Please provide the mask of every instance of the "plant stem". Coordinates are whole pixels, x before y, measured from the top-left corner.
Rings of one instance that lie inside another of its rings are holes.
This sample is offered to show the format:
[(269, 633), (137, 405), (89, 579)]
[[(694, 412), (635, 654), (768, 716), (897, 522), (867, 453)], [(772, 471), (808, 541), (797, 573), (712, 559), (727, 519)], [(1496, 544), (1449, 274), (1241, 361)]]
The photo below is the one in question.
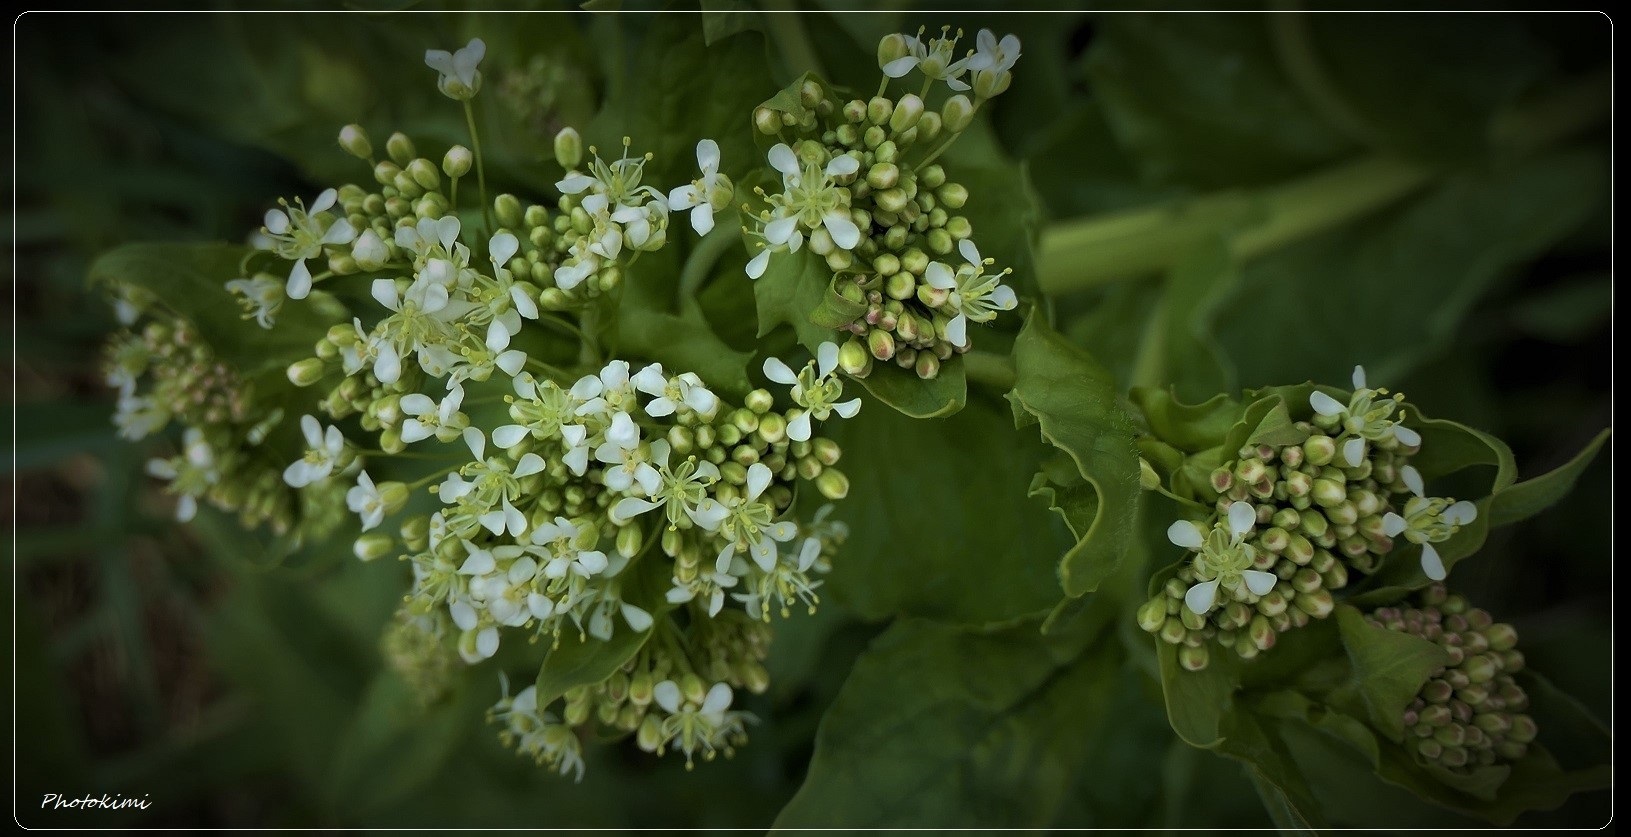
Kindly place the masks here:
[(976, 350), (972, 350), (963, 355), (965, 375), (972, 382), (980, 384), (999, 392), (1006, 392), (1012, 389), (1016, 380), (1015, 368), (1011, 356)]
[(678, 292), (680, 300), (693, 299), (711, 276), (713, 268), (720, 258), (739, 241), (737, 226), (734, 222), (730, 224), (720, 224), (700, 241), (688, 258), (682, 269), (678, 284)]
[(474, 116), (472, 101), (467, 98), (464, 102), (464, 108), (468, 129), (471, 137), (473, 153), (475, 160), (478, 179), (479, 196), (482, 206), (483, 217), (489, 233), (497, 229), (492, 216), (492, 206), (488, 200), (484, 170), (484, 159)]

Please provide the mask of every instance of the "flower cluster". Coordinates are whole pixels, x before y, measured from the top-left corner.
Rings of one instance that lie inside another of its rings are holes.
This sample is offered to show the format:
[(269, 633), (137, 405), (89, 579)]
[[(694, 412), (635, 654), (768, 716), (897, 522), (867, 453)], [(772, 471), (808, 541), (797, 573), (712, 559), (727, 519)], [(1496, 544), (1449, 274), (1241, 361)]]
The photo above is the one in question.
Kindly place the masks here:
[(1179, 660), (1192, 671), (1207, 666), (1213, 642), (1248, 660), (1273, 647), (1279, 634), (1330, 614), (1334, 606), (1333, 592), (1348, 586), (1352, 573), (1373, 574), (1401, 539), (1421, 547), (1421, 568), (1430, 579), (1442, 580), (1447, 572), (1435, 547), (1477, 517), (1473, 503), (1426, 496), (1422, 475), (1408, 462), (1421, 447), (1421, 435), (1403, 424), (1403, 396), (1367, 387), (1363, 368), (1355, 368), (1352, 395), (1346, 404), (1318, 389), (1309, 398), (1310, 419), (1294, 425), (1303, 442), (1284, 445), (1249, 445), (1234, 452), (1236, 458), (1213, 469), (1208, 482), (1216, 513), (1202, 520), (1181, 520), (1169, 527), (1169, 540), (1194, 554), (1138, 613), (1142, 628), (1179, 647)]
[[(990, 31), (980, 31), (977, 51), (953, 61), (957, 38), (890, 35), (880, 44), (879, 63), (884, 76), (877, 97), (844, 102), (818, 81), (806, 78), (798, 88), (798, 106), (784, 111), (762, 105), (753, 117), (761, 134), (779, 140), (767, 153), (774, 187), (757, 189), (765, 208), (747, 208), (748, 234), (757, 249), (746, 269), (755, 280), (767, 271), (772, 259), (808, 246), (834, 273), (833, 290), (852, 307), (854, 317), (840, 329), (852, 335), (840, 351), (841, 366), (857, 378), (869, 374), (874, 361), (892, 361), (926, 379), (936, 377), (942, 362), (972, 347), (972, 328), (1018, 305), (1014, 290), (1002, 283), (1009, 270), (995, 270), (973, 242), (970, 220), (957, 212), (968, 200), (968, 189), (949, 179), (943, 165), (934, 162), (971, 124), (980, 105), (1005, 89), (1020, 46), (1013, 35), (998, 41)], [(886, 98), (889, 82), (916, 71), (925, 78), (921, 92)], [(925, 106), (936, 81), (952, 89), (937, 112)], [(969, 91), (966, 75), (973, 75), (975, 99), (960, 91)]]
[(1371, 625), (1417, 636), (1439, 645), (1448, 657), (1448, 665), (1436, 671), (1405, 710), (1402, 719), (1409, 749), (1423, 762), (1459, 772), (1522, 759), (1537, 734), (1536, 722), (1525, 712), (1530, 701), (1513, 676), (1524, 668), (1524, 656), (1516, 648), (1518, 635), (1511, 625), (1495, 622), (1488, 612), (1470, 606), (1462, 595), (1449, 595), (1442, 584), (1435, 583), (1419, 593), (1417, 606), (1404, 605), (1379, 608), (1366, 616)]
[[(455, 144), (434, 163), (404, 133), (390, 135), (381, 161), (364, 127), (348, 125), (338, 134), (341, 149), (372, 166), (372, 183), (324, 189), (312, 201), (286, 200), (267, 213), (237, 276), (223, 285), (257, 326), (314, 348), (275, 375), (277, 408), (262, 402), (179, 321), (124, 336), (110, 350), (109, 381), (121, 389), (120, 426), (135, 439), (176, 418), (187, 424), (182, 454), (150, 467), (181, 495), (184, 518), (204, 496), (300, 533), (355, 517), (354, 555), (364, 561), (398, 555), (411, 570), (411, 589), (381, 643), (386, 660), (428, 701), (445, 692), (457, 667), (482, 663), (508, 647), (503, 666), (541, 647), (546, 670), (556, 653), (614, 653), (608, 639), (637, 642), (612, 678), (551, 695), (506, 689), (492, 716), (516, 749), (566, 774), (583, 771), (578, 727), (595, 723), (650, 750), (708, 759), (741, 743), (751, 716), (732, 706), (738, 691), (763, 692), (772, 614), (811, 607), (845, 530), (824, 507), (809, 520), (797, 516), (796, 496), (842, 499), (849, 491), (838, 445), (821, 435), (822, 423), (855, 415), (861, 401), (844, 398), (836, 343), (825, 344), (802, 366), (770, 358), (762, 368), (772, 387), (732, 398), (692, 371), (612, 355), (626, 270), (669, 240), (669, 214), (683, 211), (700, 235), (734, 196), (713, 140), (697, 143), (698, 179), (664, 191), (646, 181), (647, 155), (602, 159), (569, 128), (554, 137), (558, 194), (535, 204), (505, 193), (489, 202), (473, 116), (470, 149)], [(426, 53), (441, 91), (471, 113), (486, 47), (478, 40), (456, 51)], [(154, 301), (125, 288), (120, 310), (138, 313)], [(154, 392), (138, 393), (137, 380), (156, 380)], [(252, 451), (270, 433), (283, 444)]]

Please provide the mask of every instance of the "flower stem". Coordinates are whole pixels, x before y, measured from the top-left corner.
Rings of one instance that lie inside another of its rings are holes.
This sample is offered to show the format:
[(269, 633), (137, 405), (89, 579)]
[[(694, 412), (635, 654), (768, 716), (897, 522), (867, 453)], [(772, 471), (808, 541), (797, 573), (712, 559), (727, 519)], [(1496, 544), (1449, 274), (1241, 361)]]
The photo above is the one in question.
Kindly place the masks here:
[(467, 98), (464, 102), (464, 108), (468, 129), (470, 134), (477, 172), (479, 196), (482, 206), (483, 217), (490, 234), (496, 228), (492, 214), (492, 206), (488, 200), (485, 182), (484, 165), (484, 159), (474, 116), (472, 101)]
[(717, 224), (715, 229), (702, 239), (692, 251), (682, 269), (678, 284), (678, 294), (681, 301), (694, 298), (712, 275), (714, 267), (722, 256), (732, 248), (739, 240), (737, 224)]
[(969, 380), (999, 392), (1006, 392), (1014, 387), (1016, 374), (1011, 356), (976, 350), (972, 350), (963, 355), (965, 374)]
[(786, 0), (765, 0), (762, 6), (768, 13), (763, 17), (769, 33), (779, 52), (783, 55), (794, 79), (808, 72), (826, 79), (821, 62), (814, 52), (796, 5)]

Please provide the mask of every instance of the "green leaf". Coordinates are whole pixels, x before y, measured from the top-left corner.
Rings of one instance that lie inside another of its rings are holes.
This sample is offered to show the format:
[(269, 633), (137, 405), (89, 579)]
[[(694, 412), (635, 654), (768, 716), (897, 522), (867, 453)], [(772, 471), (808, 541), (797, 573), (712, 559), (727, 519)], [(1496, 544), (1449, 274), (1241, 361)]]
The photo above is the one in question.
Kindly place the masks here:
[(839, 329), (847, 326), (866, 313), (868, 306), (863, 302), (857, 302), (841, 296), (835, 289), (836, 277), (834, 277), (821, 301), (809, 316), (811, 321), (817, 325), (830, 329)]
[(1140, 474), (1132, 421), (1119, 403), (1115, 381), (1093, 358), (1058, 335), (1033, 311), (1014, 346), (1016, 384), (1009, 397), (1017, 417), (1024, 412), (1038, 419), (1043, 439), (1071, 456), (1081, 477), (1092, 485), (1099, 501), (1091, 529), (1060, 561), (1060, 581), (1069, 597), (1092, 591), (1118, 567), (1135, 530), (1141, 493)]
[(796, 253), (776, 253), (770, 259), (766, 271), (753, 285), (759, 324), (758, 335), (762, 337), (783, 323), (792, 327), (800, 343), (813, 351), (820, 343), (835, 340), (833, 329), (813, 323), (810, 315), (821, 307), (829, 291), (833, 273), (824, 260), (807, 249)]
[(952, 415), (961, 410), (967, 401), (966, 372), (961, 358), (955, 356), (942, 364), (938, 375), (934, 379), (922, 380), (913, 371), (902, 369), (892, 363), (876, 363), (871, 373), (858, 380), (867, 391), (880, 401), (905, 415), (915, 418), (934, 418)]
[(874, 620), (904, 614), (975, 624), (1006, 620), (1053, 606), (1060, 598), (1055, 559), (1073, 541), (1051, 512), (1025, 495), (1047, 449), (1030, 434), (1015, 433), (1005, 411), (982, 399), (946, 419), (916, 420), (869, 404), (856, 418), (826, 425), (822, 430), (843, 447), (841, 467), (850, 479), (850, 492), (834, 514), (850, 526), (850, 535), (836, 560), (825, 589), (861, 618)]
[(1160, 676), (1169, 721), (1179, 737), (1191, 745), (1207, 749), (1216, 749), (1224, 739), (1223, 727), (1233, 696), (1239, 685), (1237, 666), (1222, 653), (1215, 653), (1209, 666), (1197, 672), (1186, 671), (1177, 661), (1177, 648), (1157, 639)]
[(807, 779), (776, 821), (776, 828), (985, 827), (1047, 827), (1064, 799), (1072, 772), (1092, 746), (1097, 732), (1117, 725), (1110, 711), (1122, 659), (1114, 642), (1077, 657), (1084, 637), (1042, 642), (1032, 620), (993, 633), (911, 620), (895, 624), (863, 655), (820, 726)]
[(431, 782), (469, 731), (470, 722), (480, 711), (471, 703), (471, 689), (462, 689), (453, 701), (445, 701), (432, 707), (422, 707), (405, 682), (392, 674), (381, 674), (362, 695), (353, 718), (334, 746), (328, 804), (335, 809), (352, 808), (359, 811), (382, 810)]
[(1477, 466), (1494, 466), (1495, 472), (1483, 496), (1499, 495), (1515, 483), (1517, 472), (1516, 463), (1510, 448), (1495, 436), (1457, 422), (1441, 419), (1424, 419), (1417, 411), (1415, 421), (1408, 418), (1405, 423), (1420, 433), (1422, 440), (1420, 451), (1411, 458), (1411, 464), (1419, 470), (1425, 481), (1456, 473), (1464, 469)]
[(1305, 412), (1300, 406), (1308, 403), (1306, 397), (1299, 400), (1287, 397), (1285, 388), (1247, 393), (1255, 399), (1246, 407), (1243, 417), (1230, 429), (1223, 442), (1223, 457), (1232, 458), (1242, 447), (1260, 445), (1280, 446), (1299, 444), (1307, 439), (1308, 431), (1297, 429), (1287, 403), (1299, 404), (1299, 412)]
[(1448, 654), (1435, 643), (1412, 635), (1369, 624), (1359, 610), (1347, 605), (1339, 605), (1336, 615), (1344, 646), (1353, 666), (1353, 683), (1363, 698), (1373, 724), (1395, 742), (1403, 738), (1403, 713), (1433, 674), (1449, 664)]
[(621, 310), (618, 320), (619, 347), (635, 354), (661, 361), (668, 369), (695, 372), (712, 388), (724, 394), (739, 396), (752, 389), (745, 369), (752, 353), (735, 351), (717, 335), (707, 323), (687, 316), (625, 305)]
[(252, 321), (246, 321), (235, 297), (224, 289), (226, 282), (242, 277), (241, 261), (252, 251), (242, 246), (221, 243), (201, 244), (126, 244), (99, 257), (89, 268), (89, 282), (100, 286), (125, 285), (141, 289), (196, 326), (201, 336), (220, 358), (235, 367), (243, 375), (252, 377), (267, 372), (281, 373), (292, 362), (311, 356), (313, 345), (343, 313), (326, 295), (315, 293), (305, 301), (286, 301), (272, 329), (262, 329)]
[(1491, 526), (1507, 525), (1527, 519), (1557, 503), (1572, 490), (1581, 473), (1593, 460), (1613, 431), (1609, 428), (1602, 431), (1571, 460), (1550, 472), (1515, 484), (1496, 494), (1488, 510)]
[(1228, 432), (1242, 417), (1243, 405), (1225, 393), (1221, 393), (1200, 404), (1191, 405), (1182, 402), (1172, 388), (1134, 387), (1130, 393), (1130, 400), (1139, 408), (1151, 433), (1165, 443), (1186, 452), (1194, 453), (1223, 445)]
[(663, 562), (648, 558), (625, 570), (624, 601), (643, 608), (653, 617), (653, 625), (642, 632), (629, 627), (620, 614), (613, 614), (614, 630), (610, 639), (602, 640), (589, 636), (577, 637), (569, 630), (563, 632), (558, 645), (551, 649), (540, 667), (535, 681), (537, 705), (543, 708), (575, 687), (603, 682), (640, 652), (658, 629), (664, 628), (664, 621), (674, 606), (664, 599), (660, 590), (667, 586), (668, 574)]

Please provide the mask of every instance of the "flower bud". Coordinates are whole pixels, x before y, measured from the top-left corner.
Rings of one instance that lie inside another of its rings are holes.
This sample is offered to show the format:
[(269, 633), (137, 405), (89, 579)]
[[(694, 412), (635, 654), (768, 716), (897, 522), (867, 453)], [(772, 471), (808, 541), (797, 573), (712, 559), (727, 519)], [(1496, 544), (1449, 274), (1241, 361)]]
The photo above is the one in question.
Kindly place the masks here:
[(862, 345), (856, 338), (852, 338), (840, 347), (839, 358), (839, 366), (845, 373), (855, 377), (865, 377), (871, 370), (873, 359), (867, 347)]
[(371, 158), (373, 149), (365, 130), (358, 124), (349, 124), (342, 128), (338, 137), (339, 144), (346, 152), (357, 158), (365, 161)]
[(395, 132), (388, 138), (386, 147), (389, 157), (400, 167), (406, 167), (418, 156), (414, 144), (409, 137), (400, 132)]
[(1199, 646), (1186, 646), (1178, 649), (1178, 660), (1185, 670), (1193, 672), (1205, 669), (1209, 663), (1209, 651), (1205, 645)]
[(428, 545), (428, 534), (429, 518), (425, 516), (416, 516), (406, 520), (400, 527), (399, 532), (406, 549), (417, 552), (426, 549)]
[(902, 133), (915, 127), (920, 121), (925, 111), (924, 103), (917, 95), (908, 93), (899, 100), (895, 107), (894, 113), (890, 121), (890, 127), (897, 133)]
[(897, 353), (893, 337), (889, 332), (879, 329), (872, 329), (868, 335), (868, 347), (873, 357), (879, 360), (889, 360)]
[(783, 126), (783, 122), (780, 113), (765, 106), (755, 108), (753, 115), (753, 124), (760, 133), (767, 136), (774, 136), (780, 132)]
[(877, 57), (880, 70), (890, 63), (910, 55), (910, 50), (904, 35), (897, 33), (891, 33), (881, 38), (877, 48)]
[(769, 412), (759, 419), (757, 425), (757, 431), (764, 440), (773, 445), (786, 439), (787, 420), (781, 413)]
[(411, 161), (404, 170), (416, 184), (427, 191), (432, 191), (438, 189), (440, 185), (440, 174), (435, 165), (429, 159), (418, 158)]
[(391, 553), (394, 548), (394, 541), (389, 535), (382, 533), (369, 533), (363, 535), (356, 540), (353, 547), (354, 556), (365, 562), (372, 561)]
[(847, 477), (840, 471), (834, 468), (827, 468), (815, 479), (815, 485), (824, 498), (836, 501), (846, 497), (849, 490), (849, 482)]
[(445, 153), (442, 163), (442, 170), (449, 178), (456, 179), (462, 177), (469, 172), (473, 164), (473, 156), (469, 149), (461, 145), (454, 145)]
[(319, 381), (323, 377), (324, 369), (323, 361), (317, 358), (307, 358), (289, 366), (287, 372), (288, 379), (295, 385), (299, 387), (309, 386)]
[(914, 370), (920, 379), (931, 380), (938, 376), (940, 369), (940, 360), (931, 352), (919, 352), (914, 362)]
[(889, 121), (895, 107), (894, 103), (890, 100), (881, 96), (872, 98), (866, 105), (866, 118), (872, 125), (880, 126)]
[(571, 127), (565, 127), (556, 134), (553, 141), (553, 150), (556, 162), (565, 170), (573, 170), (581, 164), (584, 150), (581, 138), (577, 131)]
[(942, 128), (942, 118), (940, 113), (932, 111), (926, 111), (920, 119), (916, 128), (919, 140), (925, 142), (930, 142), (937, 138)]
[(1309, 592), (1298, 592), (1295, 597), (1294, 602), (1298, 610), (1314, 618), (1326, 618), (1334, 607), (1334, 602), (1329, 591), (1322, 588)]
[(1336, 451), (1336, 442), (1328, 436), (1316, 435), (1308, 438), (1303, 444), (1303, 452), (1305, 461), (1309, 464), (1318, 467), (1323, 467), (1327, 465), (1334, 459)]

